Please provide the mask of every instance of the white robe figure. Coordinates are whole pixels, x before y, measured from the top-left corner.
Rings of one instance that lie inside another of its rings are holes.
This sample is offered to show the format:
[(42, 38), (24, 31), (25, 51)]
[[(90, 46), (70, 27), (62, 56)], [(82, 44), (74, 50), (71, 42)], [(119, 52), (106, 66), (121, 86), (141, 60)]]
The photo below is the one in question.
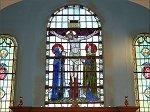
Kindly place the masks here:
[[(50, 33), (56, 36), (61, 39), (67, 40), (70, 44), (70, 50), (69, 55), (70, 57), (77, 56), (81, 56), (80, 46), (80, 42), (83, 40), (85, 40), (89, 39), (93, 36), (99, 32), (97, 30), (95, 31), (91, 34), (88, 34), (90, 35), (84, 37), (80, 37), (80, 38), (77, 36), (75, 31), (69, 31), (65, 34), (67, 35), (65, 36), (60, 35), (54, 31), (50, 31)], [(69, 73), (71, 73), (72, 82), (73, 81), (74, 83), (74, 78), (78, 78), (77, 77), (78, 72), (74, 72), (79, 70), (79, 64), (80, 60), (79, 58), (75, 59), (70, 58), (72, 59), (70, 59), (69, 71), (74, 71)]]

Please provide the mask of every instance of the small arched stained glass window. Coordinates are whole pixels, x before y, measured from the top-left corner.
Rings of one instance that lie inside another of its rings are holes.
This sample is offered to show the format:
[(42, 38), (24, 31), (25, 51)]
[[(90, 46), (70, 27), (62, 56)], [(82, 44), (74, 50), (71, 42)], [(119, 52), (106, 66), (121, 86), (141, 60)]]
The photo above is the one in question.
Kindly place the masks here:
[(134, 39), (133, 43), (134, 59), (134, 71), (135, 87), (135, 95), (136, 105), (140, 107), (139, 111), (142, 112), (150, 112), (150, 34), (144, 33), (140, 33), (142, 34), (138, 34), (136, 38)]
[(46, 107), (69, 107), (73, 106), (88, 107), (104, 107), (104, 100), (103, 67), (103, 63), (102, 40), (102, 36), (101, 25), (100, 21), (94, 12), (87, 8), (81, 5), (68, 5), (61, 8), (52, 14), (47, 25), (47, 29), (46, 52), (46, 69), (45, 104)]
[(14, 37), (13, 37), (9, 35), (0, 35), (0, 112), (9, 112), (10, 110), (9, 111), (9, 106), (13, 106), (14, 96), (14, 89), (15, 79), (16, 63), (16, 57), (17, 47), (17, 43)]

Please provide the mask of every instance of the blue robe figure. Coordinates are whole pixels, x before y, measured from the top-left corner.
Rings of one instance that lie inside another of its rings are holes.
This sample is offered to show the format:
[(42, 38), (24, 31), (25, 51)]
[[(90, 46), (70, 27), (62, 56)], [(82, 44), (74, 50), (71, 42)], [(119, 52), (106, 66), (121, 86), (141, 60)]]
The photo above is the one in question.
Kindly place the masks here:
[(64, 63), (65, 61), (63, 57), (62, 56), (62, 51), (61, 53), (58, 46), (54, 47), (53, 49), (55, 53), (55, 56), (53, 64), (53, 77), (52, 86), (52, 90), (51, 101), (61, 100), (63, 98), (63, 94), (64, 92), (63, 88), (60, 88), (63, 86), (64, 80), (64, 71), (63, 73), (64, 69)]

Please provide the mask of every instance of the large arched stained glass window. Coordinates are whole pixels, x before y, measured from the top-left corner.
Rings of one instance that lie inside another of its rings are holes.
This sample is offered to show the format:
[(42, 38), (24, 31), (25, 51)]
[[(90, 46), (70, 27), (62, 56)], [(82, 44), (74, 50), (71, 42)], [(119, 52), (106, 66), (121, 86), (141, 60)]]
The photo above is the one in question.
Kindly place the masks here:
[(0, 112), (9, 112), (9, 106), (13, 106), (14, 94), (15, 75), (16, 67), (16, 56), (17, 48), (17, 44), (15, 40), (16, 39), (9, 35), (0, 35)]
[(47, 29), (46, 52), (46, 83), (45, 90), (46, 88), (45, 95), (45, 106), (50, 107), (69, 107), (73, 106), (88, 107), (104, 107), (104, 96), (103, 75), (102, 42), (102, 38), (101, 25), (100, 21), (96, 15), (89, 9), (81, 5), (66, 5), (58, 10), (53, 14), (51, 16), (47, 25)]
[(135, 87), (135, 95), (136, 105), (139, 106), (140, 106), (140, 112), (150, 112), (150, 34), (142, 33), (140, 35), (139, 33), (133, 42), (134, 58), (134, 71)]

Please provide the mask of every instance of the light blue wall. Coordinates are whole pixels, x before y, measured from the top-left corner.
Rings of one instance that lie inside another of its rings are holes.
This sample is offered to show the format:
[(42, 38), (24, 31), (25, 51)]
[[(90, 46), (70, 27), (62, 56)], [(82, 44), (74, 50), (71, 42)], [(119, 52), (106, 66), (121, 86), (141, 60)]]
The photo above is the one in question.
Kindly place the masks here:
[(105, 102), (106, 106), (117, 106), (124, 105), (124, 96), (129, 96), (129, 104), (134, 106), (134, 95), (132, 63), (132, 37), (139, 33), (144, 32), (150, 32), (150, 10), (147, 9), (139, 5), (133, 3), (126, 0), (23, 0), (23, 1), (10, 6), (5, 8), (0, 11), (0, 34), (9, 34), (15, 37), (17, 41), (19, 46), (18, 53), (16, 82), (16, 86), (15, 103), (17, 106), (18, 102), (19, 96), (23, 96), (25, 106), (39, 106), (44, 105), (44, 97), (45, 75), (45, 53), (46, 31), (46, 27), (48, 19), (53, 12), (64, 5), (72, 3), (81, 4), (86, 6), (96, 13), (99, 17), (102, 22), (103, 39), (104, 55), (104, 63), (105, 91)]

